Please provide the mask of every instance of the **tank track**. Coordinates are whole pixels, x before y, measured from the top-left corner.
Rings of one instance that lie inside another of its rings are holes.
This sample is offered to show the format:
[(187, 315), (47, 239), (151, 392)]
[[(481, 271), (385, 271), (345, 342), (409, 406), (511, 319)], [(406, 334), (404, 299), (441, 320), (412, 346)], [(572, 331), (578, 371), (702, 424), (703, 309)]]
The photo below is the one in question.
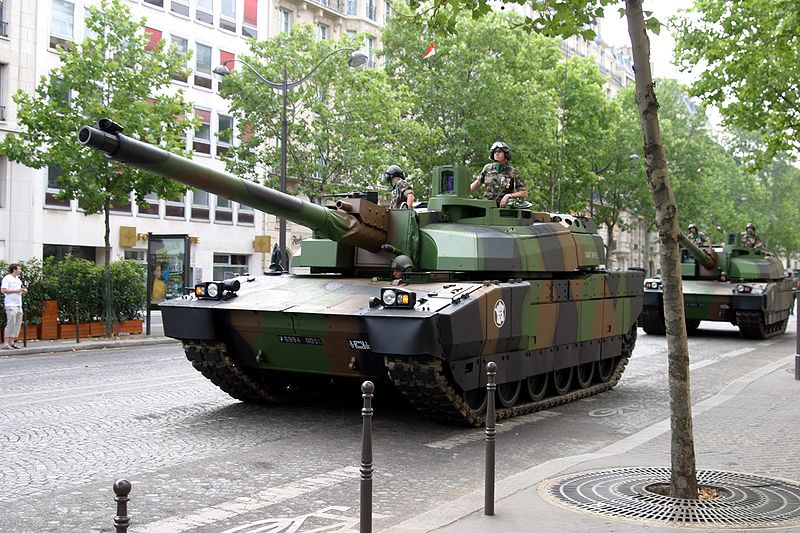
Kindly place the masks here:
[[(387, 355), (386, 362), (389, 374), (395, 385), (422, 413), (431, 418), (444, 422), (462, 425), (483, 426), (486, 420), (485, 411), (477, 412), (470, 407), (450, 382), (444, 371), (444, 362), (440, 359), (430, 356), (426, 357), (403, 358)], [(632, 353), (636, 337), (636, 326), (634, 325), (630, 333), (624, 336), (622, 353), (617, 358), (617, 364), (608, 382), (596, 384), (586, 388), (571, 391), (562, 395), (549, 397), (537, 402), (521, 403), (508, 408), (497, 407), (496, 412), (496, 419), (501, 420), (550, 408), (610, 390), (618, 383)]]
[(743, 338), (752, 339), (764, 339), (784, 333), (787, 327), (788, 319), (784, 319), (769, 325), (764, 325), (763, 313), (758, 311), (736, 311), (736, 318), (740, 333)]
[(272, 404), (285, 403), (289, 398), (287, 394), (268, 385), (261, 379), (246, 368), (236, 364), (227, 352), (227, 347), (224, 343), (216, 342), (188, 341), (184, 340), (183, 345), (187, 359), (191, 362), (194, 368), (222, 390), (234, 398), (249, 403)]

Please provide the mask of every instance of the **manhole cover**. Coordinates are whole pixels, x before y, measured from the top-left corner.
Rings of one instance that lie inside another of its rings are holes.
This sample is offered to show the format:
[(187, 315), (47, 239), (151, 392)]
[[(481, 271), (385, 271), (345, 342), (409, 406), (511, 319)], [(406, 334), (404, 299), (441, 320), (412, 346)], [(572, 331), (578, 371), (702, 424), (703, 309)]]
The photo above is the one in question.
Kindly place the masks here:
[(800, 523), (800, 484), (752, 475), (718, 471), (702, 470), (697, 472), (698, 484), (716, 488), (719, 494), (719, 498), (706, 500), (688, 500), (659, 495), (651, 490), (651, 486), (670, 482), (670, 468), (637, 468), (615, 469), (575, 474), (546, 482), (540, 486), (540, 494), (547, 500), (563, 507), (624, 519), (654, 522), (660, 525), (706, 528), (743, 528), (789, 526)]

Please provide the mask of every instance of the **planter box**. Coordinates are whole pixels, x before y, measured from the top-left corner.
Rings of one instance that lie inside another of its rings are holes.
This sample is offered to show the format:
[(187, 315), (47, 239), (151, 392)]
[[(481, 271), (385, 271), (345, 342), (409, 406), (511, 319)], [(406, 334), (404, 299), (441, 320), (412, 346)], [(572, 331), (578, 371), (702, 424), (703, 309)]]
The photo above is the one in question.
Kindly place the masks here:
[(21, 339), (24, 337), (28, 340), (36, 340), (39, 338), (38, 333), (38, 325), (32, 324), (27, 324), (27, 330), (23, 327), (20, 328), (19, 339)]
[(127, 320), (120, 323), (120, 331), (125, 332), (131, 334), (141, 334), (142, 332), (143, 321), (138, 319), (131, 320)]
[[(59, 324), (59, 339), (72, 339), (76, 338), (76, 325), (72, 323), (66, 324)], [(81, 323), (79, 331), (80, 337), (86, 337), (90, 336), (90, 323)]]
[(48, 300), (43, 303), (42, 321), (38, 328), (38, 338), (44, 340), (56, 339), (59, 335), (57, 318), (58, 308), (56, 300)]
[(97, 321), (93, 321), (89, 323), (90, 331), (90, 336), (95, 337), (104, 336), (106, 333), (106, 326), (104, 322)]
[(44, 323), (37, 325), (37, 337), (42, 340), (48, 340), (57, 339), (59, 335), (58, 323), (57, 322), (53, 324)]

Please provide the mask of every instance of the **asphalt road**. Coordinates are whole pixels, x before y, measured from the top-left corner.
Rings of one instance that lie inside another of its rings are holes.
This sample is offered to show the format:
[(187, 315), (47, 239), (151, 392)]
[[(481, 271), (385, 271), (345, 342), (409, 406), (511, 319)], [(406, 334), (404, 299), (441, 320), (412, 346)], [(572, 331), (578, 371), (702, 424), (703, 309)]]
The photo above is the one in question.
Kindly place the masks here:
[[(358, 531), (361, 398), (357, 383), (349, 396), (280, 407), (251, 406), (233, 400), (191, 368), (177, 345), (0, 358), (0, 532), (113, 531), (114, 503), (111, 488), (114, 480), (124, 477), (133, 482), (129, 514), (133, 517), (131, 532), (217, 532), (296, 531)], [(427, 420), (389, 391), (386, 385), (378, 384), (375, 393), (374, 444), (374, 525), (375, 532), (483, 487), (484, 430), (446, 426)], [(636, 349), (620, 384), (611, 392), (546, 411), (506, 421), (497, 426), (497, 478), (503, 478), (550, 459), (595, 451), (668, 416), (666, 339), (640, 333)], [(693, 404), (713, 395), (733, 379), (795, 352), (794, 317), (785, 336), (761, 342), (742, 340), (731, 326), (704, 323), (699, 333), (690, 338)]]

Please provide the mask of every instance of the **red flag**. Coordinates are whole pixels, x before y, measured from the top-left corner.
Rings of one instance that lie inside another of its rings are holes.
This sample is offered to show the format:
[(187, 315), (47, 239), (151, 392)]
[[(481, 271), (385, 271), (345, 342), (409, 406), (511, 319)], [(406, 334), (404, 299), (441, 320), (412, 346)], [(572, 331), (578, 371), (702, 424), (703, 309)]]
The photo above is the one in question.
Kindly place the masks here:
[(434, 55), (435, 55), (436, 51), (434, 44), (434, 42), (431, 42), (431, 43), (427, 50), (423, 56), (423, 59), (426, 59)]

